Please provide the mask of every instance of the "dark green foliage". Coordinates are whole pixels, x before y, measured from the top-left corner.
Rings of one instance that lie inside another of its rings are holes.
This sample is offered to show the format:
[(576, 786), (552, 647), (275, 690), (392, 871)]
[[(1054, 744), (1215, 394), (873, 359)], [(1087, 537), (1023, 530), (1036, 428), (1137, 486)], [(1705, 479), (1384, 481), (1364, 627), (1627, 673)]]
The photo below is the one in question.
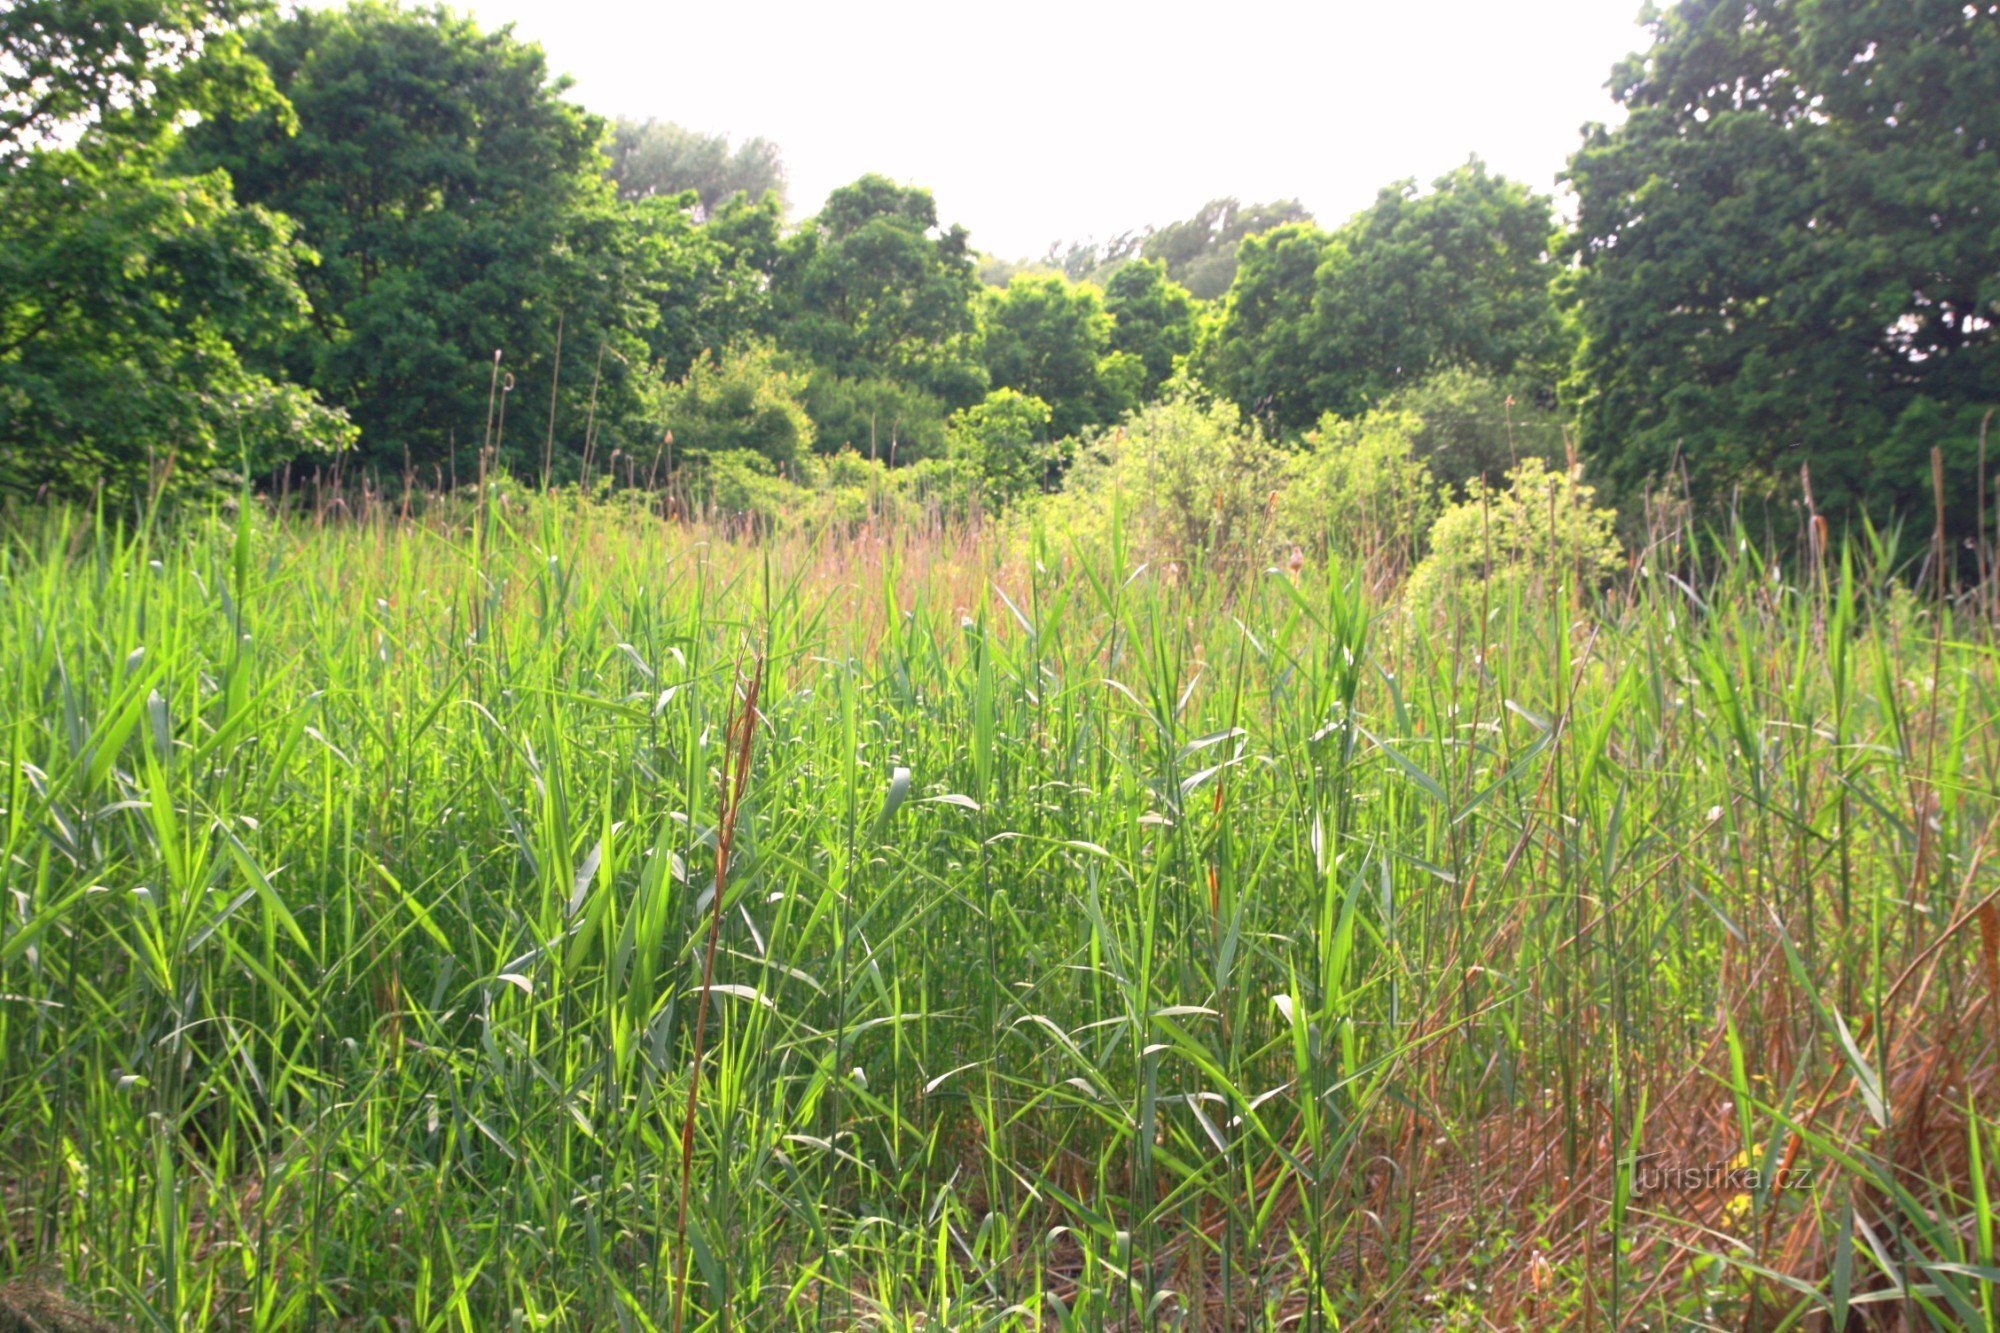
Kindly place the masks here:
[(178, 116), (260, 106), (283, 119), (260, 66), (243, 56), (234, 28), (240, 5), (102, 0), (31, 1), (0, 10), (0, 489), (74, 495), (204, 483), (240, 463), (264, 471), (308, 450), (339, 448), (352, 437), (347, 423), (300, 389), (258, 373), (257, 364), (272, 343), (302, 326), (307, 307), (295, 278), (311, 254), (295, 243), (292, 223), (263, 209), (239, 207), (222, 173), (175, 174), (163, 166)]
[(951, 411), (941, 399), (921, 389), (880, 375), (850, 380), (822, 367), (812, 372), (806, 391), (806, 402), (814, 425), (816, 446), (824, 454), (851, 450), (865, 458), (895, 464), (942, 456), (946, 443), (946, 420)]
[(1374, 203), (1335, 233), (1343, 248), (1320, 276), (1316, 313), (1334, 363), (1346, 369), (1344, 390), (1364, 401), (1374, 402), (1444, 366), (1470, 367), (1543, 385), (1552, 384), (1568, 354), (1549, 289), (1554, 216), (1550, 199), (1490, 172), (1476, 158), (1420, 190), (1412, 180), (1382, 190)]
[(1652, 17), (1655, 46), (1618, 69), (1611, 87), (1630, 114), (1619, 128), (1594, 128), (1570, 166), (1580, 210), (1570, 252), (1579, 269), (1570, 291), (1583, 340), (1571, 381), (1584, 447), (1628, 490), (1684, 466), (1700, 500), (1712, 505), (1795, 485), (1802, 468), (1823, 511), (1929, 523), (1930, 447), (1943, 448), (1960, 530), (1970, 529), (1979, 418), (2000, 399), (2000, 306), (2000, 12), (1943, 0), (1692, 1)]
[(1314, 298), (1318, 272), (1335, 242), (1311, 223), (1291, 223), (1243, 242), (1238, 267), (1220, 322), (1214, 326), (1201, 358), (1202, 377), (1246, 412), (1290, 430), (1304, 430), (1337, 405), (1349, 408), (1350, 400), (1331, 379), (1315, 321)]
[(1562, 420), (1554, 405), (1525, 383), (1503, 381), (1451, 367), (1391, 396), (1386, 407), (1414, 415), (1421, 423), (1413, 434), (1413, 455), (1425, 462), (1436, 479), (1462, 492), (1474, 479), (1496, 487), (1523, 458), (1536, 457), (1559, 467), (1567, 457)]
[(337, 449), (351, 438), (351, 427), (301, 389), (257, 375), (244, 361), (303, 323), (306, 306), (294, 280), (298, 254), (287, 219), (235, 204), (223, 175), (164, 177), (143, 156), (117, 163), (74, 152), (36, 155), (0, 186), (0, 487), (84, 495), (101, 484), (117, 495), (157, 479), (197, 483), (240, 463), (263, 472), (314, 446)]
[[(298, 114), (295, 136), (275, 114), (219, 117), (188, 136), (193, 160), (228, 169), (243, 197), (292, 215), (323, 260), (305, 279), (315, 315), (312, 327), (285, 348), (284, 369), (347, 409), (362, 427), (365, 456), (386, 467), (435, 464), (484, 438), (496, 350), (503, 352), (502, 371), (545, 423), (559, 335), (566, 365), (555, 427), (566, 445), (581, 448), (587, 419), (609, 448), (640, 443), (650, 360), (679, 374), (714, 336), (698, 308), (724, 262), (686, 249), (694, 228), (671, 199), (620, 206), (602, 173), (601, 122), (566, 101), (539, 48), (444, 9), (413, 10), (366, 2), (339, 11), (303, 10), (259, 27), (250, 43)], [(513, 434), (522, 470), (540, 465), (544, 431)], [(663, 320), (667, 301), (684, 303)]]
[(980, 287), (965, 228), (940, 229), (931, 193), (870, 175), (833, 192), (822, 211), (785, 242), (774, 281), (783, 343), (846, 379), (883, 376), (928, 393), (953, 406), (978, 401), (987, 381), (974, 353), (975, 299)]
[(1136, 357), (1145, 369), (1144, 392), (1149, 398), (1172, 373), (1178, 360), (1192, 352), (1199, 329), (1196, 303), (1188, 290), (1168, 277), (1164, 264), (1151, 260), (1136, 260), (1119, 266), (1105, 283), (1105, 307), (1115, 320), (1110, 342), (1114, 350)]
[(1286, 432), (1307, 429), (1325, 411), (1352, 416), (1441, 368), (1459, 366), (1551, 384), (1564, 357), (1563, 335), (1548, 288), (1553, 269), (1546, 250), (1554, 224), (1550, 200), (1489, 172), (1476, 160), (1439, 179), (1427, 193), (1406, 180), (1381, 192), (1374, 205), (1331, 234), (1297, 223), (1244, 242), (1238, 274), (1206, 362), (1215, 386)]

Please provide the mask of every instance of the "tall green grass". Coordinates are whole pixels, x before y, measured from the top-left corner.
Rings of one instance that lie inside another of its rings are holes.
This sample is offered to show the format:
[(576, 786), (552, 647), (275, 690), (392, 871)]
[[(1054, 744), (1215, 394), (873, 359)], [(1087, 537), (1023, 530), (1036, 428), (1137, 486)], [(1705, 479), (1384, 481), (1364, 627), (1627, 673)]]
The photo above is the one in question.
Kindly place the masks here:
[[(165, 527), (59, 515), (17, 520), (0, 554), (0, 1175), (12, 1306), (147, 1327), (670, 1328), (846, 1328), (1846, 1326), (1850, 1318), (1991, 1327), (1996, 1302), (1994, 1034), (2000, 683), (1989, 624), (1896, 582), (1915, 574), (1880, 546), (1837, 554), (1795, 576), (1737, 539), (1656, 550), (1613, 590), (1467, 588), (1422, 622), (1339, 565), (1231, 576), (1064, 542), (875, 532), (747, 545), (636, 516), (536, 500), (472, 520), (278, 521), (253, 510)], [(763, 691), (719, 915), (713, 897), (731, 718), (758, 659)], [(1811, 1169), (1798, 1188), (1647, 1189), (1650, 1167), (1732, 1162)], [(681, 1132), (695, 1107), (684, 1221)]]

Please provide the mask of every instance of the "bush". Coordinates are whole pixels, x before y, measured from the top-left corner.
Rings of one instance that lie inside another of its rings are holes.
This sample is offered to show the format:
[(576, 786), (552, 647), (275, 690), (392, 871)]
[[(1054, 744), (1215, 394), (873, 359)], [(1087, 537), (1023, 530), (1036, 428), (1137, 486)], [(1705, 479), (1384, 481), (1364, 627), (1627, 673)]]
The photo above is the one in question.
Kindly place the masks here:
[(809, 451), (815, 438), (814, 425), (802, 401), (806, 386), (803, 378), (789, 370), (769, 347), (752, 345), (734, 349), (715, 361), (699, 360), (684, 380), (664, 391), (665, 416), (678, 455), (692, 462), (713, 461), (731, 454), (752, 454), (772, 465), (791, 464)]
[(826, 453), (847, 450), (894, 465), (945, 455), (947, 442), (945, 424), (949, 412), (941, 400), (916, 388), (886, 378), (848, 379), (825, 370), (814, 370), (806, 387), (805, 402), (814, 424), (819, 448)]
[(998, 508), (1044, 489), (1057, 459), (1047, 440), (1053, 409), (1039, 397), (1006, 388), (990, 391), (982, 402), (954, 414), (947, 424), (951, 459), (964, 462), (978, 478), (983, 500)]
[(1295, 541), (1367, 559), (1390, 554), (1405, 566), (1416, 557), (1421, 538), (1438, 516), (1442, 501), (1428, 465), (1413, 455), (1414, 440), (1423, 423), (1411, 413), (1378, 411), (1356, 418), (1323, 417), (1317, 429), (1304, 438), (1309, 451), (1291, 458), (1280, 506), (1282, 526)]
[(1429, 530), (1429, 552), (1414, 572), (1405, 591), (1413, 607), (1442, 604), (1454, 587), (1481, 588), (1496, 605), (1511, 596), (1544, 593), (1560, 582), (1572, 582), (1580, 590), (1595, 589), (1625, 563), (1614, 529), (1615, 512), (1594, 503), (1595, 488), (1581, 482), (1578, 469), (1551, 471), (1541, 459), (1530, 457), (1508, 471), (1506, 488), (1493, 488), (1477, 478), (1469, 483), (1467, 499), (1446, 509)]
[(1121, 497), (1130, 539), (1145, 555), (1182, 559), (1205, 556), (1212, 562), (1249, 562), (1264, 555), (1274, 536), (1275, 504), (1286, 473), (1286, 455), (1270, 443), (1259, 426), (1227, 402), (1205, 403), (1185, 391), (1139, 409), (1121, 426), (1096, 437), (1084, 448), (1050, 517), (1074, 536), (1103, 532), (1113, 500)]
[(689, 492), (697, 507), (727, 519), (741, 521), (760, 530), (774, 529), (809, 498), (810, 492), (773, 474), (771, 464), (754, 451), (740, 450), (707, 455), (687, 476)]

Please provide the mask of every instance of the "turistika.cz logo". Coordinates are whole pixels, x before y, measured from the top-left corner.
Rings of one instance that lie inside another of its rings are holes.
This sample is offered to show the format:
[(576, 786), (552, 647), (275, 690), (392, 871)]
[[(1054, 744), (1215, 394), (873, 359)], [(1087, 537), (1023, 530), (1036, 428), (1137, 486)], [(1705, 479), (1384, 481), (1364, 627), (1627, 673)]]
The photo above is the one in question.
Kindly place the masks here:
[(1641, 1157), (1631, 1178), (1634, 1195), (1657, 1193), (1694, 1193), (1717, 1190), (1729, 1193), (1755, 1193), (1803, 1189), (1812, 1187), (1815, 1168), (1796, 1164), (1765, 1169), (1749, 1164), (1744, 1155), (1740, 1154), (1728, 1163), (1668, 1163)]

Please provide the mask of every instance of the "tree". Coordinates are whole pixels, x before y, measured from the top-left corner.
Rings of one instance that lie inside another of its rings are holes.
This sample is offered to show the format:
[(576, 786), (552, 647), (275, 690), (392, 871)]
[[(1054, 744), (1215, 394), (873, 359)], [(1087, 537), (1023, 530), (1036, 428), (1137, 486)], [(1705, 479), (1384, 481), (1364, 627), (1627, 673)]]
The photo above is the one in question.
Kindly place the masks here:
[(1314, 310), (1330, 355), (1341, 368), (1342, 411), (1373, 404), (1447, 366), (1467, 367), (1552, 388), (1568, 352), (1550, 285), (1555, 269), (1550, 253), (1556, 226), (1551, 199), (1489, 172), (1476, 157), (1420, 191), (1413, 180), (1393, 184), (1335, 234), (1341, 251), (1319, 274)]
[(814, 424), (818, 451), (829, 455), (848, 449), (873, 462), (900, 464), (941, 457), (947, 449), (947, 419), (952, 413), (939, 398), (917, 387), (878, 374), (849, 379), (823, 367), (811, 371), (805, 399)]
[(981, 318), (985, 366), (995, 387), (1014, 389), (1045, 402), (1052, 414), (1052, 430), (1059, 437), (1114, 420), (1137, 402), (1145, 370), (1137, 358), (1112, 350), (1114, 323), (1097, 288), (1052, 275), (1017, 275), (1003, 291), (988, 293)]
[(1221, 322), (1206, 359), (1211, 380), (1246, 410), (1263, 414), (1280, 430), (1302, 431), (1325, 412), (1355, 416), (1442, 368), (1457, 366), (1552, 387), (1565, 355), (1564, 331), (1549, 288), (1555, 269), (1548, 247), (1554, 224), (1550, 200), (1495, 175), (1475, 160), (1420, 190), (1409, 180), (1390, 186), (1365, 210), (1332, 234), (1294, 223), (1246, 241)]
[(1320, 268), (1328, 262), (1337, 242), (1310, 223), (1291, 223), (1245, 241), (1220, 320), (1213, 325), (1199, 355), (1203, 379), (1248, 414), (1288, 431), (1303, 431), (1342, 400), (1315, 317), (1314, 301)]
[(752, 138), (732, 148), (727, 136), (703, 133), (667, 121), (619, 119), (613, 127), (609, 143), (610, 171), (621, 198), (636, 199), (695, 191), (705, 216), (739, 193), (757, 201), (768, 194), (776, 196), (782, 212), (787, 180), (779, 146), (764, 138)]
[(881, 375), (931, 394), (950, 406), (966, 405), (981, 398), (987, 385), (973, 348), (978, 272), (964, 227), (940, 228), (931, 193), (871, 174), (832, 192), (821, 212), (787, 240), (774, 279), (781, 338), (819, 364), (845, 378), (860, 379)]
[(769, 283), (780, 249), (781, 207), (775, 196), (735, 196), (725, 201), (702, 222), (696, 221), (688, 194), (634, 200), (611, 211), (591, 210), (587, 217), (604, 232), (601, 242), (609, 285), (629, 302), (624, 324), (643, 343), (652, 366), (669, 381), (685, 375), (697, 361), (746, 340), (768, 339), (775, 329)]
[[(661, 320), (656, 303), (677, 269), (670, 253), (695, 230), (673, 216), (693, 201), (644, 201), (621, 210), (601, 169), (602, 123), (562, 98), (567, 82), (551, 77), (541, 49), (444, 9), (406, 10), (377, 2), (336, 10), (303, 9), (253, 29), (249, 42), (297, 113), (297, 135), (274, 113), (218, 115), (188, 133), (190, 160), (228, 169), (241, 196), (294, 217), (323, 262), (303, 278), (315, 311), (312, 327), (284, 348), (283, 367), (349, 411), (362, 428), (366, 457), (390, 467), (438, 463), (484, 438), (500, 350), (499, 385), (514, 387), (543, 420), (557, 374), (557, 428), (571, 444), (591, 429), (610, 447), (642, 448), (653, 436), (644, 409), (651, 353), (640, 333)], [(527, 472), (542, 464), (543, 431), (516, 430), (514, 464)]]
[(154, 144), (185, 113), (211, 113), (226, 107), (281, 106), (260, 63), (244, 53), (239, 25), (261, 7), (256, 0), (12, 0), (0, 13), (0, 164), (17, 167), (38, 147), (51, 147), (59, 137), (93, 130), (99, 143)]
[(1246, 206), (1231, 196), (1209, 201), (1192, 218), (1149, 231), (1139, 249), (1144, 258), (1164, 263), (1170, 276), (1203, 300), (1218, 298), (1229, 289), (1236, 271), (1238, 251), (1243, 241), (1287, 224), (1311, 223), (1311, 214), (1295, 199)]
[(1944, 449), (1955, 524), (1970, 529), (1979, 419), (2000, 397), (2000, 231), (2000, 10), (1943, 0), (1690, 0), (1650, 19), (1654, 45), (1616, 70), (1612, 90), (1629, 114), (1618, 128), (1593, 127), (1569, 167), (1579, 211), (1566, 251), (1577, 269), (1566, 290), (1583, 337), (1570, 382), (1583, 447), (1627, 490), (1684, 468), (1699, 499), (1718, 504), (1739, 490), (1768, 495), (1806, 469), (1821, 509), (1930, 524), (1930, 447)]
[(101, 487), (118, 496), (168, 482), (178, 486), (209, 481), (240, 464), (266, 471), (306, 451), (341, 448), (353, 437), (349, 424), (302, 389), (253, 368), (265, 349), (303, 324), (307, 304), (296, 279), (310, 257), (284, 217), (237, 203), (223, 174), (172, 175), (165, 166), (180, 116), (263, 102), (283, 114), (258, 66), (242, 57), (233, 26), (242, 11), (235, 5), (112, 0), (24, 1), (0, 13), (0, 487), (81, 496)]
[(1116, 268), (1105, 285), (1105, 306), (1115, 321), (1110, 342), (1114, 350), (1136, 357), (1145, 370), (1143, 394), (1150, 398), (1171, 375), (1178, 360), (1193, 351), (1198, 331), (1196, 304), (1189, 291), (1169, 277), (1163, 262), (1138, 259)]

